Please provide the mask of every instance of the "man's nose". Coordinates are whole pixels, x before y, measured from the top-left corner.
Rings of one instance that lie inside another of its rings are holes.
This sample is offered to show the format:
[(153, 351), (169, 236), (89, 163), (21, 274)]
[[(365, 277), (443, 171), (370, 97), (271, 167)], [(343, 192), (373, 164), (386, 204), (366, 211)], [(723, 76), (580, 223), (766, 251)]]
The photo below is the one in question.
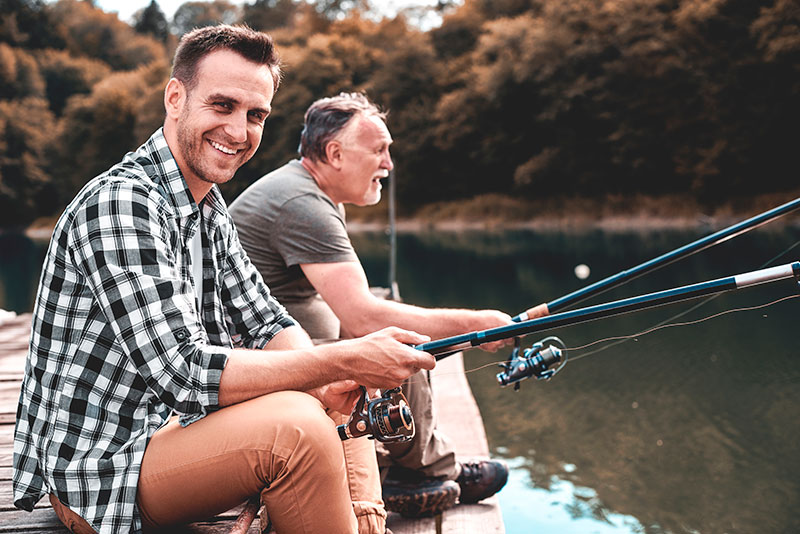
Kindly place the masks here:
[(244, 143), (247, 139), (247, 132), (248, 120), (247, 113), (231, 113), (228, 118), (224, 127), (224, 131), (228, 135), (232, 142), (239, 143)]
[(390, 153), (388, 150), (386, 150), (383, 159), (381, 167), (386, 169), (390, 171), (394, 168), (393, 162)]

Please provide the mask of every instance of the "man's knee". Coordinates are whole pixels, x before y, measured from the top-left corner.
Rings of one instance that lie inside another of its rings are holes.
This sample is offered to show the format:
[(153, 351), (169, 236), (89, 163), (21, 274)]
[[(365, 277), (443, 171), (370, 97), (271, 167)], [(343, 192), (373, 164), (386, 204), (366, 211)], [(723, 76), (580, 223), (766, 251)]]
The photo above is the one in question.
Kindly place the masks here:
[(274, 432), (275, 442), (272, 452), (295, 464), (311, 462), (324, 470), (326, 466), (339, 471), (343, 463), (341, 443), (335, 428), (335, 423), (327, 414), (322, 404), (315, 398), (305, 393), (293, 391), (286, 391), (270, 395), (270, 408), (259, 415), (259, 420)]

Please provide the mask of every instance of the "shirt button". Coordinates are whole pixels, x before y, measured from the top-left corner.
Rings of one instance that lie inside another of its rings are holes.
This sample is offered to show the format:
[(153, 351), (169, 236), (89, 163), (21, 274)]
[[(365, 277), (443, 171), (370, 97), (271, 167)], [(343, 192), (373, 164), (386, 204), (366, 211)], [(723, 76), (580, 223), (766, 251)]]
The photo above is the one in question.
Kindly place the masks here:
[(188, 333), (183, 329), (182, 329), (175, 332), (175, 336), (178, 341), (182, 341), (188, 337)]

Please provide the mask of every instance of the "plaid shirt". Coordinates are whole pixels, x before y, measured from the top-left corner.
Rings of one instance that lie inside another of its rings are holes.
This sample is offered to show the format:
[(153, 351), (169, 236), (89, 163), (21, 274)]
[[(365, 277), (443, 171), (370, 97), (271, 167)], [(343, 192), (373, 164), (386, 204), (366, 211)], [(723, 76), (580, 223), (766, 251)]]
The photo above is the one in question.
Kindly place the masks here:
[[(244, 253), (220, 193), (215, 186), (198, 209), (160, 129), (142, 146), (108, 171), (89, 182), (66, 209), (55, 228), (42, 273), (33, 319), (31, 342), (19, 404), (14, 438), (13, 481), (15, 506), (28, 510), (46, 493), (53, 493), (101, 534), (142, 531), (136, 501), (138, 477), (148, 439), (176, 412), (185, 426), (217, 408), (220, 377), (232, 346), (262, 348), (280, 329), (296, 324), (273, 298)], [(203, 253), (202, 310), (198, 312), (189, 253), (192, 235), (202, 226)]]

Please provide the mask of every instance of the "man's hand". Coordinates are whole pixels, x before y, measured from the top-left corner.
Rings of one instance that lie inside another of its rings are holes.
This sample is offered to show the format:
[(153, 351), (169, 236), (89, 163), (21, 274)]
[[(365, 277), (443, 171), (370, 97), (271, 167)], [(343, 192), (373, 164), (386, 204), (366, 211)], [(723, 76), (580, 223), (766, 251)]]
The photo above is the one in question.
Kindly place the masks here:
[(333, 345), (346, 349), (353, 356), (352, 374), (351, 378), (368, 387), (386, 389), (399, 386), (405, 379), (423, 369), (429, 370), (435, 368), (435, 358), (430, 354), (411, 347), (431, 340), (429, 337), (395, 327), (389, 327), (363, 337), (339, 342)]
[[(508, 325), (512, 323), (511, 317), (507, 314), (497, 310), (475, 310), (474, 317), (470, 324), (471, 331), (481, 331)], [(494, 352), (508, 345), (513, 345), (513, 338), (509, 339), (505, 339), (487, 343), (480, 345), (480, 348), (487, 351)]]
[(352, 380), (342, 380), (325, 385), (310, 391), (308, 393), (317, 398), (325, 406), (330, 409), (346, 415), (351, 413), (356, 403), (361, 395), (361, 391), (358, 383)]

